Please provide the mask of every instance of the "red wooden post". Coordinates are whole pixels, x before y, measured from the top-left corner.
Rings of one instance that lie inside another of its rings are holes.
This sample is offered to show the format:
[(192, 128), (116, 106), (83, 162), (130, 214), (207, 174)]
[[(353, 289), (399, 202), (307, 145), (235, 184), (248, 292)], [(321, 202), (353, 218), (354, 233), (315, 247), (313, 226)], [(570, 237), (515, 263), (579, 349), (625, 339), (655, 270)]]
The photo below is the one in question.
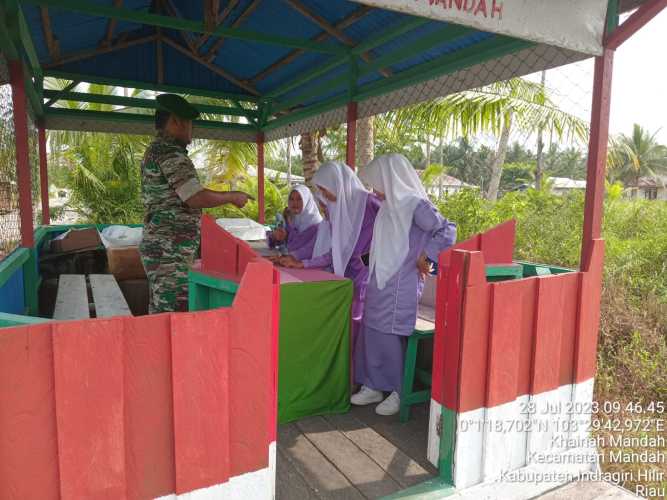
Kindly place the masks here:
[(258, 186), (258, 221), (261, 225), (265, 223), (265, 190), (264, 183), (265, 185), (264, 168), (264, 133), (258, 133), (257, 138), (257, 164)]
[(600, 238), (604, 195), (604, 184), (609, 132), (610, 106), (614, 51), (605, 48), (603, 55), (596, 58), (595, 67), (590, 138), (589, 145), (587, 183), (585, 204), (581, 259), (581, 270), (585, 271), (589, 269), (590, 249), (594, 239)]
[(48, 185), (47, 155), (46, 144), (45, 130), (42, 123), (40, 123), (38, 129), (39, 156), (40, 160), (40, 176), (41, 194), (42, 216), (42, 224), (46, 225), (50, 224), (49, 190)]
[(17, 174), (19, 197), (19, 207), (21, 226), (21, 246), (26, 247), (34, 247), (32, 199), (31, 190), (31, 173), (29, 159), (28, 126), (27, 121), (27, 104), (22, 63), (18, 61), (9, 61), (10, 81), (12, 90), (13, 112), (16, 141)]
[(356, 133), (357, 111), (357, 102), (349, 102), (347, 106), (347, 137), (346, 158), (346, 162), (354, 171), (356, 164)]

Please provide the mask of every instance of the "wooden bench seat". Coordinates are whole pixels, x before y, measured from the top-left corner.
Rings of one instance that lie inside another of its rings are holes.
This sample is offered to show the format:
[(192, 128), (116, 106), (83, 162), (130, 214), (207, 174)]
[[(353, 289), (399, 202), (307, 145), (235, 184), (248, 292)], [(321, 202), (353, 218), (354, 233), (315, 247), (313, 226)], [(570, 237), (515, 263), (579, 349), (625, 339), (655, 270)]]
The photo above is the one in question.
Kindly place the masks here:
[(114, 276), (110, 274), (90, 274), (89, 279), (92, 290), (93, 300), (95, 305), (96, 317), (131, 316), (130, 309)]
[[(56, 302), (53, 316), (54, 320), (73, 320), (86, 319), (91, 317), (86, 279), (85, 275), (62, 274), (59, 278)], [(107, 317), (131, 315), (129, 307), (114, 276), (109, 274), (92, 274), (88, 276), (92, 291), (92, 300), (96, 317)]]
[(415, 330), (422, 331), (430, 331), (435, 329), (435, 309), (431, 306), (419, 302), (418, 306), (417, 321), (416, 320)]
[(72, 320), (85, 319), (90, 317), (89, 303), (88, 299), (85, 275), (64, 274), (59, 276), (57, 295), (53, 317), (53, 319), (60, 320)]

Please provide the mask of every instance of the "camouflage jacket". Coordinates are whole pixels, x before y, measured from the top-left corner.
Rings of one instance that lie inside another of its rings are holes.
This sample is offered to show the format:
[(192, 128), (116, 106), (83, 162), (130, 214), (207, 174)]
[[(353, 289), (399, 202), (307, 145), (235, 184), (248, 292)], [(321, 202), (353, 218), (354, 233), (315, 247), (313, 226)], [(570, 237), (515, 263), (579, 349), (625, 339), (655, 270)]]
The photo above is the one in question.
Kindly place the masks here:
[(145, 209), (144, 225), (147, 236), (159, 234), (164, 237), (173, 234), (187, 237), (198, 238), (201, 210), (189, 207), (184, 201), (202, 189), (193, 164), (187, 154), (187, 149), (172, 138), (163, 133), (159, 133), (146, 150), (141, 166), (142, 182), (142, 198)]

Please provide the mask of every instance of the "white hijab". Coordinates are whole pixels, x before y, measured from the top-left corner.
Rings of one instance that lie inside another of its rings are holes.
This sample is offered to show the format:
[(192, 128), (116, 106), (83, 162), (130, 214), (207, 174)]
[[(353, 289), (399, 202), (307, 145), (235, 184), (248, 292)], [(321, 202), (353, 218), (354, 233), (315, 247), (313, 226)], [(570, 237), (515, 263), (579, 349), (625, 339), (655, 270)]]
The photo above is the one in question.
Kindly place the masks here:
[(303, 204), (302, 210), (299, 214), (295, 215), (293, 224), (300, 233), (306, 230), (311, 226), (319, 224), (323, 219), (311, 190), (306, 185), (297, 185), (290, 193), (294, 191), (298, 192), (301, 197)]
[[(327, 254), (331, 249), (331, 226), (328, 218), (324, 218), (319, 224), (312, 255), (312, 259)], [(326, 201), (322, 196), (320, 192), (316, 191), (314, 198), (322, 204), (326, 206)]]
[(401, 154), (390, 154), (377, 157), (359, 172), (361, 180), (375, 190), (385, 194), (385, 198), (379, 210), (375, 221), (370, 253), (370, 275), (374, 272), (379, 290), (383, 289), (388, 281), (401, 267), (409, 251), (409, 234), (415, 210), (420, 201), (428, 198), (420, 179), (410, 162)]
[(336, 201), (332, 202), (321, 196), (327, 207), (331, 233), (331, 247), (334, 273), (343, 276), (358, 240), (365, 212), (367, 198), (369, 194), (350, 167), (342, 163), (336, 162), (326, 162), (319, 167), (312, 180), (314, 185), (322, 186), (337, 197)]
[(315, 243), (313, 249), (312, 258), (316, 258), (326, 254), (331, 250), (331, 228), (330, 224), (328, 220), (324, 220), (318, 225), (318, 229)]

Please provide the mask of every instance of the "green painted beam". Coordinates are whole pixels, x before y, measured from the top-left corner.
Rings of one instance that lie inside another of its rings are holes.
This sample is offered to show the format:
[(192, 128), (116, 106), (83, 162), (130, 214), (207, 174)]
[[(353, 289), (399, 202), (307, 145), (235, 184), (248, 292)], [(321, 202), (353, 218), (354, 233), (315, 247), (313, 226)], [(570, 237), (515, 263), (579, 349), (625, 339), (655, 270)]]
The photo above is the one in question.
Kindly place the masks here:
[[(52, 90), (44, 90), (44, 97), (48, 99), (80, 102), (97, 103), (135, 108), (156, 109), (157, 103), (155, 99), (151, 99), (131, 97), (127, 97), (116, 95), (91, 94), (87, 93)], [(256, 117), (258, 112), (251, 110), (246, 110), (233, 107), (226, 107), (202, 104), (193, 103), (193, 106), (197, 108), (200, 112), (205, 113), (232, 116)]]
[(458, 492), (452, 485), (438, 478), (434, 478), (390, 495), (381, 498), (381, 500), (436, 500), (448, 497)]
[[(46, 116), (70, 117), (74, 118), (127, 123), (154, 123), (154, 119), (153, 115), (117, 112), (81, 110), (76, 110), (64, 108), (49, 108), (46, 112)], [(217, 121), (203, 120), (196, 120), (192, 123), (197, 127), (213, 129), (223, 129), (243, 131), (256, 131), (255, 127), (250, 125)]]
[(33, 77), (31, 74), (30, 68), (24, 63), (24, 84), (26, 92), (27, 97), (31, 108), (36, 116), (39, 117), (43, 116), (44, 110), (43, 106), (43, 102), (40, 96), (39, 92), (35, 87), (35, 83), (33, 83)]
[(392, 26), (376, 37), (361, 43), (354, 47), (351, 51), (354, 55), (359, 55), (393, 40), (397, 37), (433, 21), (429, 19), (418, 17), (411, 17), (407, 20), (402, 22), (396, 26)]
[(609, 0), (608, 3), (607, 17), (606, 34), (608, 35), (612, 33), (618, 27), (619, 23), (619, 0)]
[(41, 278), (38, 271), (38, 262), (39, 262), (37, 249), (33, 247), (34, 248), (29, 248), (29, 257), (26, 261), (23, 266), (24, 294), (25, 307), (28, 314), (36, 317), (39, 313), (39, 287), (41, 283)]
[(446, 483), (453, 484), (454, 458), (456, 439), (457, 412), (442, 405), (441, 414), (441, 424), (440, 441), (438, 465), (440, 479)]
[(325, 53), (340, 54), (347, 50), (339, 45), (316, 42), (304, 39), (270, 34), (220, 26), (213, 31), (207, 30), (204, 22), (155, 14), (147, 12), (89, 2), (84, 0), (21, 0), (25, 3), (67, 10), (90, 16), (111, 18), (144, 25), (202, 34), (208, 34), (215, 37), (221, 37), (306, 50)]
[(60, 96), (74, 89), (80, 82), (75, 80), (66, 85), (63, 89), (59, 90), (51, 90), (57, 94), (53, 97), (51, 97), (48, 101), (44, 103), (44, 107), (49, 107), (60, 99)]
[(350, 62), (348, 74), (348, 99), (351, 103), (354, 99), (355, 93), (356, 93), (358, 80), (360, 75), (358, 62), (355, 57)]
[(17, 11), (19, 34), (22, 45), (24, 49), (34, 75), (41, 78), (43, 73), (33, 41), (31, 37), (30, 31), (21, 8), (17, 6), (18, 11)]
[(474, 31), (471, 29), (456, 25), (448, 25), (447, 27), (427, 35), (412, 43), (404, 46), (394, 52), (387, 54), (372, 61), (372, 63), (360, 66), (360, 76), (364, 76), (378, 70), (401, 62), (436, 46), (442, 44), (450, 42)]
[(1, 1), (0, 4), (0, 51), (4, 54), (7, 59), (14, 60), (18, 59), (19, 55), (9, 31), (7, 20), (7, 14)]
[(153, 91), (158, 92), (168, 92), (187, 95), (194, 95), (198, 96), (222, 99), (237, 100), (241, 102), (247, 102), (254, 103), (258, 102), (259, 97), (250, 95), (219, 92), (211, 90), (190, 88), (172, 85), (113, 78), (103, 77), (48, 69), (44, 71), (44, 76), (81, 82), (98, 84)]
[(0, 328), (16, 326), (28, 326), (28, 325), (45, 323), (51, 321), (50, 319), (31, 316), (20, 315), (5, 313), (0, 312)]

